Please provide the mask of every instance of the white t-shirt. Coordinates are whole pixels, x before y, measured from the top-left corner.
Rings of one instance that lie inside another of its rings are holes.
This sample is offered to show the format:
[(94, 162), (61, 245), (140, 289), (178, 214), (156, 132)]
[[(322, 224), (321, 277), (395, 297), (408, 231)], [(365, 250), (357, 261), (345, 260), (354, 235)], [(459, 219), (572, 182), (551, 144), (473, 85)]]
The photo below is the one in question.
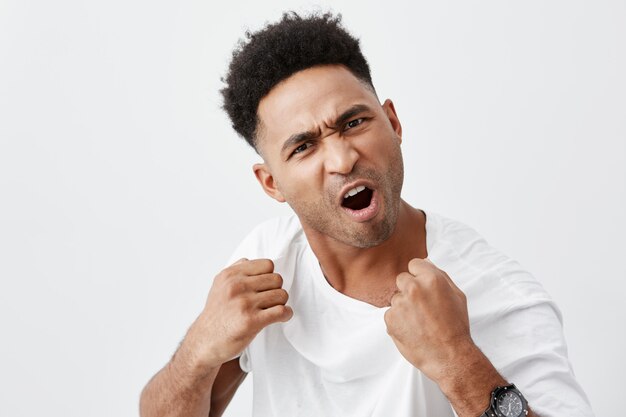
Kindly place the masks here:
[[(326, 280), (296, 215), (264, 222), (248, 235), (233, 254), (231, 262), (243, 257), (250, 259), (267, 258), (274, 260), (275, 271), (282, 275), (294, 315), (289, 322), (270, 325), (260, 332), (240, 357), (240, 368), (253, 374), (253, 416), (258, 417), (314, 416), (335, 417), (451, 417), (457, 415), (437, 385), (404, 359), (387, 333), (384, 318), (385, 310), (349, 297), (335, 290)], [(575, 379), (568, 359), (559, 310), (541, 285), (516, 262), (494, 249), (474, 230), (464, 224), (425, 210), (427, 216), (426, 231), (428, 259), (447, 273), (467, 296), (472, 338), (501, 374), (524, 394), (533, 410), (541, 417), (588, 417), (593, 415), (586, 396)]]

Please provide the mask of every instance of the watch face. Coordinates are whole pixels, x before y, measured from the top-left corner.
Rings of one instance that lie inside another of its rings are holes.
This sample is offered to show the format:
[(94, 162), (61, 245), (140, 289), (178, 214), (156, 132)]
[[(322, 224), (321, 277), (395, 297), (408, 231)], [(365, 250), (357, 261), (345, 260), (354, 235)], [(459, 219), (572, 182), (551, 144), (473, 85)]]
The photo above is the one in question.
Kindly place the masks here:
[(523, 406), (522, 401), (519, 395), (514, 392), (508, 391), (499, 396), (497, 404), (497, 408), (501, 415), (505, 417), (518, 417), (523, 415)]

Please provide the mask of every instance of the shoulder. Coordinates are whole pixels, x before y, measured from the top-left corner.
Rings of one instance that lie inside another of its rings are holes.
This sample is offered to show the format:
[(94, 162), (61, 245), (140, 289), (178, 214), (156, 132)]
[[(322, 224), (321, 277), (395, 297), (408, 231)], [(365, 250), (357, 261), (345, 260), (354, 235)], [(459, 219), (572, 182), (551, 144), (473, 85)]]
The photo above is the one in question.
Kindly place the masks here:
[(452, 256), (467, 265), (479, 269), (492, 269), (512, 260), (508, 256), (494, 247), (474, 228), (460, 221), (444, 216), (440, 214), (428, 211), (427, 213), (427, 233), (431, 233), (431, 244), (435, 252), (444, 253), (449, 257)]
[(430, 227), (434, 235), (433, 251), (436, 257), (442, 260), (444, 271), (447, 266), (456, 273), (458, 282), (461, 287), (481, 299), (489, 295), (492, 306), (499, 303), (498, 299), (502, 300), (507, 299), (509, 309), (514, 303), (521, 307), (546, 302), (551, 302), (551, 298), (538, 280), (517, 261), (492, 245), (474, 228), (462, 222), (436, 213), (426, 212), (428, 218), (432, 220)]
[(476, 229), (463, 222), (432, 211), (428, 211), (424, 210), (427, 216), (428, 231), (434, 233), (439, 244), (442, 241), (446, 243), (454, 243), (455, 245), (464, 244), (470, 242), (474, 242), (478, 240), (485, 240)]
[(249, 232), (240, 243), (231, 256), (229, 264), (243, 257), (251, 259), (262, 258), (278, 258), (305, 239), (301, 225), (296, 215), (292, 215), (273, 218), (260, 223)]

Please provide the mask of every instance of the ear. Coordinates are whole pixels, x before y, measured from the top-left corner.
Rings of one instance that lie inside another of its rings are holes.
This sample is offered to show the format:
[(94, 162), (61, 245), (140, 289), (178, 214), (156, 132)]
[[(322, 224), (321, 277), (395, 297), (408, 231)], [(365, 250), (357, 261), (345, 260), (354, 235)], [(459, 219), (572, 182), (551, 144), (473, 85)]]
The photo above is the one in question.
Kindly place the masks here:
[(396, 133), (401, 143), (402, 140), (402, 128), (393, 103), (390, 99), (387, 99), (382, 106), (386, 114), (386, 115), (390, 122), (393, 129)]
[(266, 194), (277, 201), (281, 203), (286, 201), (281, 192), (278, 188), (276, 182), (267, 165), (263, 163), (258, 163), (253, 165), (253, 170), (256, 177)]

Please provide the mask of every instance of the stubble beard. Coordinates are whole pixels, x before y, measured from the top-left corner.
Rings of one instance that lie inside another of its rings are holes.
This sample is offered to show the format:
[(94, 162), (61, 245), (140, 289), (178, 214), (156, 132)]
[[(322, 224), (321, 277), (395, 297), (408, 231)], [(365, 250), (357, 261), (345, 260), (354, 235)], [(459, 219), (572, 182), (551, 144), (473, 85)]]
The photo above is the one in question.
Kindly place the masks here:
[[(356, 167), (354, 171), (329, 188), (322, 200), (312, 201), (288, 201), (290, 205), (299, 218), (301, 223), (321, 234), (332, 238), (347, 245), (364, 249), (379, 245), (388, 239), (395, 230), (399, 214), (404, 173), (402, 156), (399, 146), (391, 159), (386, 175), (371, 169)], [(346, 219), (342, 212), (337, 212), (336, 200), (337, 195), (344, 186), (357, 179), (368, 179), (378, 186), (376, 191), (383, 207), (382, 219), (375, 222), (373, 220), (361, 223), (354, 222)]]

